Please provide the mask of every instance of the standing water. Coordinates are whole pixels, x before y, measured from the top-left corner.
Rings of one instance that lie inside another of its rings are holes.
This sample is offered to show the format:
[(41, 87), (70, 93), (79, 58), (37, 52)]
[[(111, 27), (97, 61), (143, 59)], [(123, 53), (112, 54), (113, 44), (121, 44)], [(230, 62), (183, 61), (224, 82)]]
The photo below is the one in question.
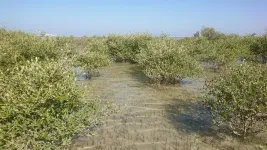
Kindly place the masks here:
[(119, 113), (111, 115), (104, 121), (104, 124), (95, 129), (94, 134), (83, 135), (73, 140), (70, 148), (71, 150), (82, 149), (90, 150), (91, 149), (107, 150), (120, 149), (125, 150), (132, 149), (137, 150), (141, 149), (148, 150), (162, 150), (173, 150), (180, 149), (184, 150), (203, 149), (218, 149), (233, 144), (228, 142), (220, 143), (221, 141), (215, 140), (215, 135), (210, 114), (203, 106), (199, 97), (202, 93), (198, 89), (202, 88), (204, 84), (204, 80), (183, 80), (180, 85), (165, 86), (161, 88), (152, 87), (146, 84), (147, 79), (135, 65), (123, 63), (116, 63), (100, 70), (101, 76), (90, 80), (79, 81), (93, 88), (92, 98), (98, 97), (104, 101), (108, 101), (120, 107)]

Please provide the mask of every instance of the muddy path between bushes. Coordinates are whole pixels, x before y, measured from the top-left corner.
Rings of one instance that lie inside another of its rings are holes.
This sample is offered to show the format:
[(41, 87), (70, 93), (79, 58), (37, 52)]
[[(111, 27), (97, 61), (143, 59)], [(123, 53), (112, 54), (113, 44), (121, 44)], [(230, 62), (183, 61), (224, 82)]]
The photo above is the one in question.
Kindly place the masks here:
[(196, 150), (201, 149), (205, 150), (214, 149), (257, 149), (253, 144), (248, 144), (240, 143), (229, 136), (221, 132), (213, 126), (210, 114), (203, 106), (201, 99), (205, 78), (191, 79), (185, 79), (180, 84), (156, 88), (146, 83), (147, 79), (135, 65), (124, 63), (115, 63), (110, 66), (100, 69), (101, 76), (92, 78), (91, 80), (79, 81), (93, 88), (91, 98), (100, 98), (104, 103), (108, 102), (120, 108), (118, 112), (107, 117), (102, 125), (94, 129), (93, 134), (83, 134), (73, 140), (69, 149), (74, 150), (93, 150), (97, 149), (102, 150), (115, 150), (119, 149), (124, 150), (143, 150)]

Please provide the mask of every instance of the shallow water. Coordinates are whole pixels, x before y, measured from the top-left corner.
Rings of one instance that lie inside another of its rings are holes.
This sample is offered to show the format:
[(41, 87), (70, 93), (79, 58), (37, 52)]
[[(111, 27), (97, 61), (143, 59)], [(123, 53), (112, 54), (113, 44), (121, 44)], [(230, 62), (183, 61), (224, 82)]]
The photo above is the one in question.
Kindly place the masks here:
[(78, 81), (93, 88), (91, 98), (100, 98), (104, 103), (108, 102), (120, 107), (119, 113), (112, 114), (105, 120), (103, 125), (96, 128), (93, 135), (89, 134), (82, 135), (72, 141), (70, 148), (74, 150), (79, 149), (131, 149), (158, 150), (163, 149), (170, 150), (183, 149), (187, 150), (198, 149), (211, 149), (234, 148), (234, 149), (253, 148), (249, 145), (241, 145), (234, 141), (220, 140), (223, 138), (217, 134), (217, 130), (212, 124), (211, 116), (208, 111), (204, 108), (200, 97), (203, 93), (202, 89), (206, 78), (190, 79), (183, 79), (180, 84), (161, 87), (154, 87), (146, 83), (147, 79), (135, 65), (124, 63), (116, 63), (100, 70), (101, 76), (90, 80)]
[(79, 67), (73, 67), (73, 70), (75, 74), (77, 82), (78, 81), (83, 81), (88, 79), (88, 74), (83, 68)]

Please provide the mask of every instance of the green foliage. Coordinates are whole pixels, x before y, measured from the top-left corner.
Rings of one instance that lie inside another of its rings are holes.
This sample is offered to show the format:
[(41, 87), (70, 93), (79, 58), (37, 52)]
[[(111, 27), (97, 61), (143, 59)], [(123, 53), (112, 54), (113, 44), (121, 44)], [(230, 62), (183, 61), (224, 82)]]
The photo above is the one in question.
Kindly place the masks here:
[(92, 118), (96, 111), (98, 106), (96, 102), (92, 101), (87, 103), (80, 101), (82, 97), (82, 91), (78, 90), (76, 86), (74, 74), (68, 66), (51, 61), (40, 62), (36, 60), (34, 61), (28, 61), (23, 65), (18, 66), (11, 68), (6, 72), (0, 72), (0, 141), (0, 145), (5, 149), (40, 149), (57, 148), (61, 145), (66, 145), (72, 137), (75, 134), (83, 128), (90, 124), (95, 123)]
[[(45, 32), (39, 35), (29, 34), (19, 31), (10, 31), (0, 28), (0, 146), (6, 149), (55, 149), (67, 144), (72, 136), (86, 126), (97, 123), (99, 106), (96, 101), (82, 102), (82, 93), (75, 84), (72, 64), (83, 67), (90, 71), (110, 64), (113, 60), (134, 62), (141, 66), (145, 75), (155, 82), (160, 83), (174, 83), (178, 80), (196, 75), (201, 71), (198, 61), (209, 61), (214, 63), (218, 66), (226, 66), (236, 62), (237, 57), (252, 58), (252, 55), (266, 57), (266, 36), (249, 36), (243, 37), (235, 35), (225, 35), (218, 32), (213, 28), (202, 28), (200, 38), (198, 31), (193, 38), (185, 38), (181, 40), (173, 40), (164, 35), (155, 38), (148, 34), (134, 34), (122, 36), (112, 34), (107, 37), (83, 37), (79, 38), (69, 37), (45, 37)], [(212, 102), (208, 97), (206, 103), (211, 109), (218, 123), (228, 123), (236, 133), (244, 134), (255, 131), (261, 124), (257, 122), (265, 121), (259, 115), (266, 114), (266, 69), (245, 64), (239, 67), (232, 69), (230, 73), (222, 75), (207, 83), (208, 92), (213, 98)]]
[(100, 38), (92, 37), (94, 38), (89, 38), (83, 39), (87, 41), (84, 43), (84, 47), (83, 49), (78, 51), (76, 56), (75, 59), (75, 65), (77, 66), (81, 66), (88, 70), (92, 70), (97, 68), (109, 65), (111, 62), (111, 60), (108, 53), (108, 47), (106, 44), (106, 39), (102, 38), (98, 37)]
[(254, 39), (250, 46), (250, 49), (251, 53), (257, 57), (263, 57), (264, 61), (265, 62), (266, 62), (267, 56), (267, 35), (262, 35), (264, 36), (256, 37), (255, 36), (255, 41)]
[(107, 37), (108, 38), (107, 43), (110, 55), (113, 58), (117, 61), (125, 61), (136, 62), (136, 55), (141, 52), (139, 51), (143, 48), (146, 48), (147, 46), (148, 40), (149, 42), (152, 38), (152, 36), (147, 34), (134, 34), (130, 35), (122, 36), (112, 34)]
[(194, 33), (194, 37), (200, 37), (200, 32), (198, 31)]
[(218, 66), (224, 66), (230, 64), (232, 64), (236, 62), (238, 57), (240, 56), (242, 57), (246, 57), (249, 53), (249, 47), (243, 43), (241, 38), (237, 37), (229, 37), (225, 38), (222, 38), (212, 42), (211, 46), (210, 47), (209, 46), (210, 50), (209, 54), (207, 54), (208, 60), (212, 61), (213, 62)]
[(64, 56), (64, 49), (67, 54), (66, 50), (67, 50), (65, 42), (60, 42), (61, 40), (60, 38), (56, 38), (40, 37), (36, 35), (30, 34), (25, 33), (21, 31), (9, 31), (4, 29), (0, 29), (0, 66), (2, 69), (6, 67), (7, 68), (17, 64), (20, 64), (28, 60), (35, 59), (36, 57), (40, 60), (51, 59), (57, 60)]
[(207, 82), (206, 85), (208, 92), (206, 98), (206, 105), (210, 108), (212, 113), (214, 117), (215, 122), (219, 125), (227, 125), (235, 133), (244, 137), (249, 133), (254, 133), (260, 131), (266, 127), (267, 113), (267, 71), (266, 66), (257, 66), (252, 64), (244, 63), (242, 65), (231, 68), (229, 72), (221, 75)]
[(211, 62), (218, 68), (224, 66), (231, 65), (236, 62), (238, 57), (249, 58), (250, 55), (249, 46), (252, 40), (244, 37), (241, 37), (233, 35), (228, 35), (230, 36), (225, 36), (215, 40), (208, 40), (202, 37), (200, 38), (186, 38), (178, 41), (177, 43), (183, 45), (187, 50), (191, 56), (200, 61), (204, 61)]
[[(90, 101), (86, 102), (82, 101), (83, 97), (82, 91), (77, 87), (72, 67), (73, 61), (76, 62), (81, 51), (76, 49), (78, 42), (74, 37), (45, 37), (43, 32), (40, 36), (32, 34), (25, 33), (21, 31), (9, 31), (4, 29), (0, 29), (0, 120), (0, 147), (3, 149), (58, 149), (63, 145), (67, 145), (72, 137), (81, 130), (85, 128), (89, 125), (96, 124), (100, 118), (99, 107), (98, 101)], [(87, 67), (94, 68), (101, 66), (109, 61), (108, 57), (101, 52), (95, 52), (92, 50), (99, 51), (94, 46), (102, 47), (101, 42), (92, 40), (94, 41), (87, 45), (86, 50), (80, 59), (85, 62)]]
[(219, 38), (220, 33), (217, 32), (214, 28), (210, 27), (203, 27), (201, 30), (201, 36), (207, 39), (208, 40), (214, 40)]
[(97, 68), (109, 65), (111, 62), (108, 55), (103, 54), (96, 52), (91, 52), (89, 51), (77, 56), (75, 61), (75, 65), (77, 66), (81, 66), (85, 68), (86, 70), (90, 70), (97, 69)]
[(95, 52), (103, 54), (108, 54), (108, 47), (106, 43), (106, 41), (107, 39), (103, 37), (91, 37), (93, 38), (88, 38), (86, 44), (85, 43), (85, 47), (84, 51), (87, 52)]
[(137, 55), (137, 61), (138, 63), (143, 69), (144, 74), (149, 77), (152, 81), (159, 83), (174, 83), (176, 79), (180, 80), (186, 77), (189, 77), (195, 75), (200, 71), (199, 64), (189, 55), (184, 46), (177, 45), (175, 41), (170, 39), (164, 38), (158, 38), (160, 39), (155, 39), (149, 42), (147, 46), (147, 48), (141, 49), (141, 53)]
[(110, 56), (117, 61), (125, 61), (130, 60), (131, 54), (130, 56), (130, 52), (126, 49), (124, 44), (125, 38), (122, 36), (117, 35), (113, 34), (112, 34), (107, 37), (108, 38), (107, 43), (109, 50)]
[(211, 49), (210, 46), (212, 45), (211, 42), (203, 38), (185, 38), (181, 40), (176, 41), (178, 42), (176, 43), (179, 44), (183, 46), (190, 55), (192, 57), (199, 61), (209, 61), (209, 56), (206, 54), (210, 54)]

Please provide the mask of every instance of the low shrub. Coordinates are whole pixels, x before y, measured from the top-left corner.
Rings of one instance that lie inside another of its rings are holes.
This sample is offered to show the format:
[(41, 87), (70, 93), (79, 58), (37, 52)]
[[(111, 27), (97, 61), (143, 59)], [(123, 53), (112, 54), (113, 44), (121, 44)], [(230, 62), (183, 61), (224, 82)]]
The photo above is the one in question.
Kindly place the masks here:
[(147, 47), (148, 42), (152, 40), (152, 36), (148, 34), (130, 34), (132, 35), (128, 35), (125, 40), (124, 44), (127, 51), (128, 53), (129, 51), (129, 58), (127, 58), (131, 61), (129, 62), (137, 62), (136, 57), (139, 53), (140, 53), (141, 49), (146, 49)]
[(122, 36), (113, 34), (112, 34), (107, 37), (107, 46), (108, 44), (109, 53), (112, 58), (117, 61), (123, 61), (136, 62), (136, 55), (139, 54), (141, 49), (147, 47), (147, 43), (152, 39), (152, 36), (148, 34), (135, 34)]
[(178, 45), (175, 40), (170, 39), (166, 38), (158, 38), (149, 42), (146, 48), (141, 49), (140, 54), (137, 55), (137, 62), (143, 69), (144, 74), (149, 77), (153, 81), (159, 83), (175, 83), (176, 80), (180, 80), (186, 77), (189, 77), (198, 74), (200, 71), (199, 63), (189, 55), (184, 46)]
[(186, 38), (178, 41), (177, 43), (181, 44), (182, 45), (186, 48), (190, 55), (199, 61), (204, 61), (209, 62), (214, 64), (214, 67), (219, 68), (231, 65), (236, 63), (238, 58), (239, 57), (248, 59), (250, 55), (249, 46), (252, 41), (244, 38), (245, 37), (242, 37), (230, 35), (226, 36), (226, 35), (222, 37), (215, 40), (208, 40), (204, 38)]
[(96, 69), (100, 67), (106, 66), (110, 64), (112, 62), (107, 54), (103, 54), (96, 52), (89, 52), (91, 51), (81, 54), (76, 56), (74, 64), (77, 66), (80, 66), (89, 71)]
[(108, 45), (106, 43), (107, 39), (103, 37), (90, 37), (92, 38), (88, 38), (84, 48), (85, 53), (86, 52), (95, 52), (103, 54), (109, 54), (108, 49)]
[(73, 54), (74, 65), (77, 66), (83, 67), (85, 70), (90, 72), (97, 68), (109, 65), (112, 61), (110, 57), (109, 58), (108, 47), (106, 44), (106, 39), (102, 37), (83, 37), (83, 38), (78, 40), (80, 43), (82, 40), (83, 44), (82, 46), (77, 49), (76, 50)]
[(215, 40), (219, 38), (220, 38), (221, 34), (220, 36), (221, 33), (220, 33), (213, 28), (211, 27), (203, 27), (201, 30), (201, 36), (208, 40)]
[(107, 37), (107, 43), (109, 51), (110, 56), (116, 61), (126, 61), (130, 59), (130, 54), (125, 47), (124, 43), (124, 39), (125, 40), (123, 36), (115, 35), (116, 34), (112, 34)]
[(190, 56), (195, 58), (196, 60), (201, 61), (209, 61), (209, 55), (206, 55), (211, 53), (210, 49), (211, 50), (210, 46), (212, 45), (210, 41), (200, 37), (196, 37), (198, 38), (185, 38), (177, 41), (177, 44), (184, 46), (184, 47), (188, 52)]
[(256, 58), (258, 57), (262, 57), (262, 59), (263, 61), (261, 62), (266, 63), (267, 61), (267, 35), (265, 35), (258, 37), (254, 37), (254, 39), (253, 41), (250, 45), (250, 50), (252, 55), (256, 56)]
[(0, 145), (2, 149), (58, 149), (62, 145), (66, 145), (75, 134), (89, 125), (96, 123), (95, 117), (98, 110), (98, 105), (97, 101), (91, 101), (87, 102), (81, 101), (82, 95), (82, 91), (77, 88), (74, 75), (72, 68), (65, 64), (61, 64), (52, 60), (42, 61), (34, 60), (32, 61), (26, 61), (23, 65), (19, 65), (8, 69), (5, 72), (0, 69)]
[(243, 43), (241, 37), (226, 37), (226, 38), (215, 40), (210, 47), (211, 48), (210, 53), (211, 54), (207, 54), (210, 60), (219, 67), (233, 64), (237, 62), (237, 58), (239, 57), (243, 57), (243, 58), (247, 57), (248, 54), (249, 56), (249, 46)]
[(261, 66), (250, 64), (246, 62), (240, 65), (230, 68), (230, 71), (215, 78), (211, 80), (206, 83), (207, 93), (205, 103), (210, 109), (214, 117), (215, 123), (219, 125), (227, 125), (234, 133), (244, 137), (248, 135), (248, 133), (254, 133), (260, 131), (266, 127), (267, 113), (267, 71), (266, 66)]
[(36, 57), (40, 60), (52, 59), (57, 60), (61, 58), (67, 53), (66, 50), (66, 43), (61, 39), (63, 38), (55, 38), (41, 37), (37, 35), (25, 33), (21, 31), (9, 31), (4, 29), (0, 29), (0, 66), (2, 69), (12, 67), (13, 65), (20, 64), (28, 60), (35, 59)]

